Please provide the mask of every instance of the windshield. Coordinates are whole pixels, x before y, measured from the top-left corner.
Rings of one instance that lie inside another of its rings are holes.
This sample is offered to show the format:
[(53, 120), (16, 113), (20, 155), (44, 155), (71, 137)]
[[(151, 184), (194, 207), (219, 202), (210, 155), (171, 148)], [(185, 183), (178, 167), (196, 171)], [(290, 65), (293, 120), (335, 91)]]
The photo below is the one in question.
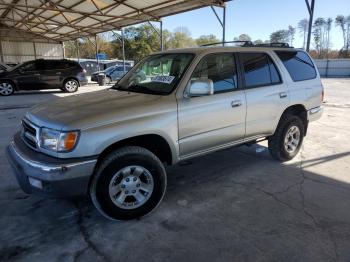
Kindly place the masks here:
[(17, 65), (12, 67), (7, 70), (9, 71), (13, 71), (19, 68), (28, 63), (29, 62), (26, 62), (18, 64)]
[(108, 68), (104, 70), (105, 73), (110, 74), (113, 70), (114, 72), (115, 66), (110, 66), (112, 67), (108, 67)]
[(119, 81), (113, 88), (114, 89), (135, 92), (166, 95), (171, 93), (179, 82), (194, 56), (194, 54), (188, 53), (170, 53), (168, 54), (158, 54), (149, 56), (136, 65), (134, 69)]

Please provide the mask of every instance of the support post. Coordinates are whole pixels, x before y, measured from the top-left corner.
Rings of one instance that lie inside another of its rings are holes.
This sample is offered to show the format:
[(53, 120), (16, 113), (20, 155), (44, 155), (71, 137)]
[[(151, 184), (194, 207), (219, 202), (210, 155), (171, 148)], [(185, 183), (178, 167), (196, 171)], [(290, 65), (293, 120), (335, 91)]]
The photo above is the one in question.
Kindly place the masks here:
[(225, 37), (226, 25), (226, 5), (224, 5), (223, 8), (223, 37), (222, 35), (223, 46), (224, 46), (226, 41)]
[(308, 32), (306, 48), (306, 51), (309, 52), (310, 48), (311, 38), (311, 34), (312, 30), (313, 20), (314, 10), (315, 0), (311, 0), (311, 5), (310, 7), (309, 0), (305, 0), (309, 13), (309, 19)]
[(125, 75), (126, 70), (125, 65), (125, 43), (124, 34), (124, 30), (122, 27), (121, 31), (122, 41), (122, 50), (123, 66), (123, 72)]
[(95, 51), (97, 63), (98, 69), (98, 73), (100, 70), (100, 68), (98, 54), (98, 46), (97, 39), (97, 35), (95, 35)]
[(2, 46), (2, 41), (0, 41), (0, 61), (4, 63), (5, 63), (3, 51)]
[(224, 47), (225, 41), (225, 37), (226, 21), (226, 6), (223, 6), (223, 17), (221, 20), (218, 14), (213, 6), (210, 6), (217, 19), (221, 26), (223, 31), (222, 32), (222, 44)]
[(37, 58), (36, 49), (35, 42), (33, 42), (34, 56), (35, 61)]
[(161, 19), (160, 22), (160, 48), (162, 52), (164, 50), (163, 41), (163, 23)]
[(64, 42), (61, 42), (62, 50), (62, 54), (64, 60), (66, 58), (65, 51), (65, 46)]
[(78, 61), (78, 63), (80, 63), (80, 59), (79, 44), (78, 39), (75, 40), (76, 48), (76, 53)]

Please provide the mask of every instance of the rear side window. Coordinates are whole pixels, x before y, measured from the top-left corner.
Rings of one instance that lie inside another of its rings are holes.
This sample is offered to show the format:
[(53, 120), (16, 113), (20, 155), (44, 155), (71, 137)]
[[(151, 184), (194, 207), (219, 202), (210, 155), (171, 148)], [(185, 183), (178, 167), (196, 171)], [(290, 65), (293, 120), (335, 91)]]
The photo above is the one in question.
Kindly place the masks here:
[(214, 89), (214, 94), (228, 92), (233, 90), (237, 88), (237, 74), (235, 62), (234, 55), (233, 53), (218, 53), (216, 54), (210, 54), (204, 57), (199, 63), (193, 73), (191, 80), (200, 79), (209, 79), (213, 81)]
[(293, 81), (301, 81), (306, 80), (313, 79), (317, 76), (316, 72), (315, 67), (313, 63), (307, 54), (301, 51), (275, 51), (278, 56), (281, 60), (289, 73)]
[(240, 53), (240, 60), (243, 66), (244, 72), (245, 87), (254, 87), (272, 85), (276, 84), (281, 83), (281, 79), (278, 71), (275, 65), (272, 61), (270, 57), (265, 53)]

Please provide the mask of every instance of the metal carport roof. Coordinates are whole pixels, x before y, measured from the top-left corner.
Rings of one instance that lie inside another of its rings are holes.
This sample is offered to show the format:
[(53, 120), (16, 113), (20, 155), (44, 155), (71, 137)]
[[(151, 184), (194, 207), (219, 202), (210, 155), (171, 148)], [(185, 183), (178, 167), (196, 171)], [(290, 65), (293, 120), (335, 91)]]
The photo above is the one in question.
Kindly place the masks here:
[[(193, 0), (189, 1), (181, 0), (78, 0), (0, 0), (0, 27), (2, 32), (10, 32), (14, 29), (20, 31), (31, 33), (31, 35), (55, 41), (65, 41), (75, 39), (86, 36), (91, 36), (95, 34), (112, 30), (117, 30), (127, 26), (147, 21), (159, 21), (163, 17), (207, 6), (225, 6), (225, 0)], [(8, 33), (7, 38), (12, 38)]]

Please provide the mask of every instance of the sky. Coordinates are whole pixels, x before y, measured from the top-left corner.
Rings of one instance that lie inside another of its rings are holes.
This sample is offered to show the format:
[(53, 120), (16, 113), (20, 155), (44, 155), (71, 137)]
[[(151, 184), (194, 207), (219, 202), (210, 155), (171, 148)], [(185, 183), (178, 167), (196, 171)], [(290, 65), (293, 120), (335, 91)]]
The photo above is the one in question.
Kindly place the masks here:
[[(282, 29), (287, 29), (290, 24), (296, 28), (298, 23), (301, 19), (308, 18), (308, 11), (304, 0), (234, 0), (227, 3), (226, 14), (226, 40), (228, 41), (241, 34), (245, 33), (251, 36), (252, 40), (260, 39), (264, 40), (268, 40), (271, 32)], [(163, 18), (163, 28), (172, 31), (179, 27), (183, 26), (188, 28), (193, 38), (197, 38), (201, 35), (215, 34), (220, 40), (222, 37), (222, 30), (220, 25), (210, 7), (206, 7), (189, 12)], [(337, 15), (341, 14), (345, 16), (350, 15), (350, 0), (315, 0), (315, 4), (314, 19), (320, 17), (326, 18), (330, 17), (334, 20)], [(341, 29), (333, 24), (331, 35), (331, 39), (332, 49), (340, 49), (343, 44)], [(293, 45), (296, 47), (302, 47), (303, 39), (302, 35), (297, 30)], [(217, 8), (218, 15), (222, 14), (221, 8)]]

